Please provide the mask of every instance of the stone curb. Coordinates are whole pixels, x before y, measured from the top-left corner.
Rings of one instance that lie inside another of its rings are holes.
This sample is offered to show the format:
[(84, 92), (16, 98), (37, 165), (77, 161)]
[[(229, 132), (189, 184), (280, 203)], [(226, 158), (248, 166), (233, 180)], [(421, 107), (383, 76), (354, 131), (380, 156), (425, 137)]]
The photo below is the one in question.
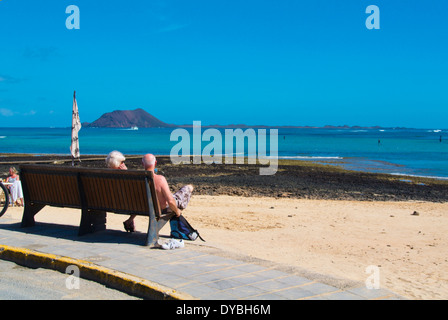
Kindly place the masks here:
[(51, 254), (43, 253), (28, 249), (8, 246), (4, 245), (0, 245), (0, 259), (10, 261), (23, 266), (33, 268), (44, 268), (66, 273), (67, 267), (73, 265), (78, 267), (81, 278), (97, 282), (112, 288), (140, 298), (152, 300), (194, 300), (197, 299), (188, 294), (180, 292), (157, 283), (129, 274), (97, 265), (88, 261), (82, 260)]

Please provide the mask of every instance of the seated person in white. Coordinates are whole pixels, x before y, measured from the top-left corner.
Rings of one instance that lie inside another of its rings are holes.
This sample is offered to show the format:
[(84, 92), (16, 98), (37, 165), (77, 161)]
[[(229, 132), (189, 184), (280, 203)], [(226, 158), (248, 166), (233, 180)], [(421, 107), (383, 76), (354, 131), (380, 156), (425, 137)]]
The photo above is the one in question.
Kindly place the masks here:
[(17, 172), (16, 168), (12, 167), (9, 170), (10, 177), (9, 175), (5, 182), (13, 183), (9, 187), (10, 192), (13, 206), (14, 205), (23, 206), (23, 194), (21, 182), (17, 173)]

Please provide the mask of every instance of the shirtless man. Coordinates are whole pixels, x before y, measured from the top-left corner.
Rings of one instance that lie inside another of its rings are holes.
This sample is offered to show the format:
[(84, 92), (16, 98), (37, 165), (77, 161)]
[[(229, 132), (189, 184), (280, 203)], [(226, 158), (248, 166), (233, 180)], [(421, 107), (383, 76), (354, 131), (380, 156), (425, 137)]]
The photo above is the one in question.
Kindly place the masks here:
[[(142, 164), (146, 171), (152, 171), (154, 174), (154, 183), (158, 200), (159, 200), (159, 206), (162, 210), (162, 214), (174, 212), (178, 218), (181, 214), (181, 210), (186, 208), (191, 197), (194, 187), (191, 185), (184, 186), (173, 195), (170, 191), (166, 178), (161, 175), (157, 175), (154, 171), (157, 162), (155, 156), (151, 154), (146, 154), (142, 159)], [(129, 219), (124, 222), (125, 230), (129, 231), (134, 229), (134, 225), (133, 221), (136, 215), (131, 215)]]

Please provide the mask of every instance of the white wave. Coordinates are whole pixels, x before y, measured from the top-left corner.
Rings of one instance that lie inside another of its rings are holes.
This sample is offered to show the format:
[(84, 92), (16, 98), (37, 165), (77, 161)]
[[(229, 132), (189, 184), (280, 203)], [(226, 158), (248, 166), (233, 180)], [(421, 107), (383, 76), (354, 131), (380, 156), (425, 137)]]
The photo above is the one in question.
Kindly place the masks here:
[(448, 180), (448, 177), (437, 176), (433, 176), (417, 175), (403, 173), (399, 173), (393, 172), (395, 173), (389, 173), (390, 175), (405, 176), (421, 178), (427, 178), (443, 180)]
[(8, 136), (0, 136), (0, 139), (6, 138)]
[[(217, 154), (219, 153), (209, 155), (212, 156), (236, 156), (245, 155), (244, 151), (243, 153), (229, 153), (221, 154), (223, 153)], [(200, 157), (205, 155), (199, 154), (190, 154), (194, 157)], [(246, 155), (249, 157), (256, 157), (256, 155)], [(186, 155), (186, 156), (190, 156), (190, 155)]]
[(320, 156), (280, 156), (279, 159), (296, 159), (309, 160), (313, 160), (326, 159), (324, 160), (331, 159), (336, 159), (340, 160), (344, 158), (343, 157), (333, 156), (326, 156), (328, 157)]

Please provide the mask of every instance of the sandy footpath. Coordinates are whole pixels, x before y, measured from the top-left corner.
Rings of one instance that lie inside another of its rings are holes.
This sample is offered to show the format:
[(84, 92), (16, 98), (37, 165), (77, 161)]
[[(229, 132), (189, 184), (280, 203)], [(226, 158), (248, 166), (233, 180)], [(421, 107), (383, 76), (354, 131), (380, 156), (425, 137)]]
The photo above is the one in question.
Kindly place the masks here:
[[(371, 265), (379, 267), (380, 285), (410, 299), (448, 299), (448, 203), (414, 202), (396, 202), (284, 199), (261, 197), (251, 197), (194, 195), (184, 214), (207, 241), (204, 245), (277, 263), (305, 269), (335, 277), (364, 282), (370, 274), (366, 273), (366, 268)], [(36, 221), (78, 225), (80, 217), (79, 209), (67, 215), (61, 213), (73, 210), (47, 207), (36, 216)], [(124, 216), (109, 214), (107, 222), (110, 229), (121, 229)], [(136, 222), (137, 231), (146, 232), (148, 219), (144, 217), (137, 217)], [(20, 219), (22, 214), (22, 208), (9, 208), (6, 215)], [(169, 235), (169, 225), (162, 229), (161, 234)], [(198, 241), (187, 245), (198, 246)], [(419, 214), (413, 215), (416, 210)]]

